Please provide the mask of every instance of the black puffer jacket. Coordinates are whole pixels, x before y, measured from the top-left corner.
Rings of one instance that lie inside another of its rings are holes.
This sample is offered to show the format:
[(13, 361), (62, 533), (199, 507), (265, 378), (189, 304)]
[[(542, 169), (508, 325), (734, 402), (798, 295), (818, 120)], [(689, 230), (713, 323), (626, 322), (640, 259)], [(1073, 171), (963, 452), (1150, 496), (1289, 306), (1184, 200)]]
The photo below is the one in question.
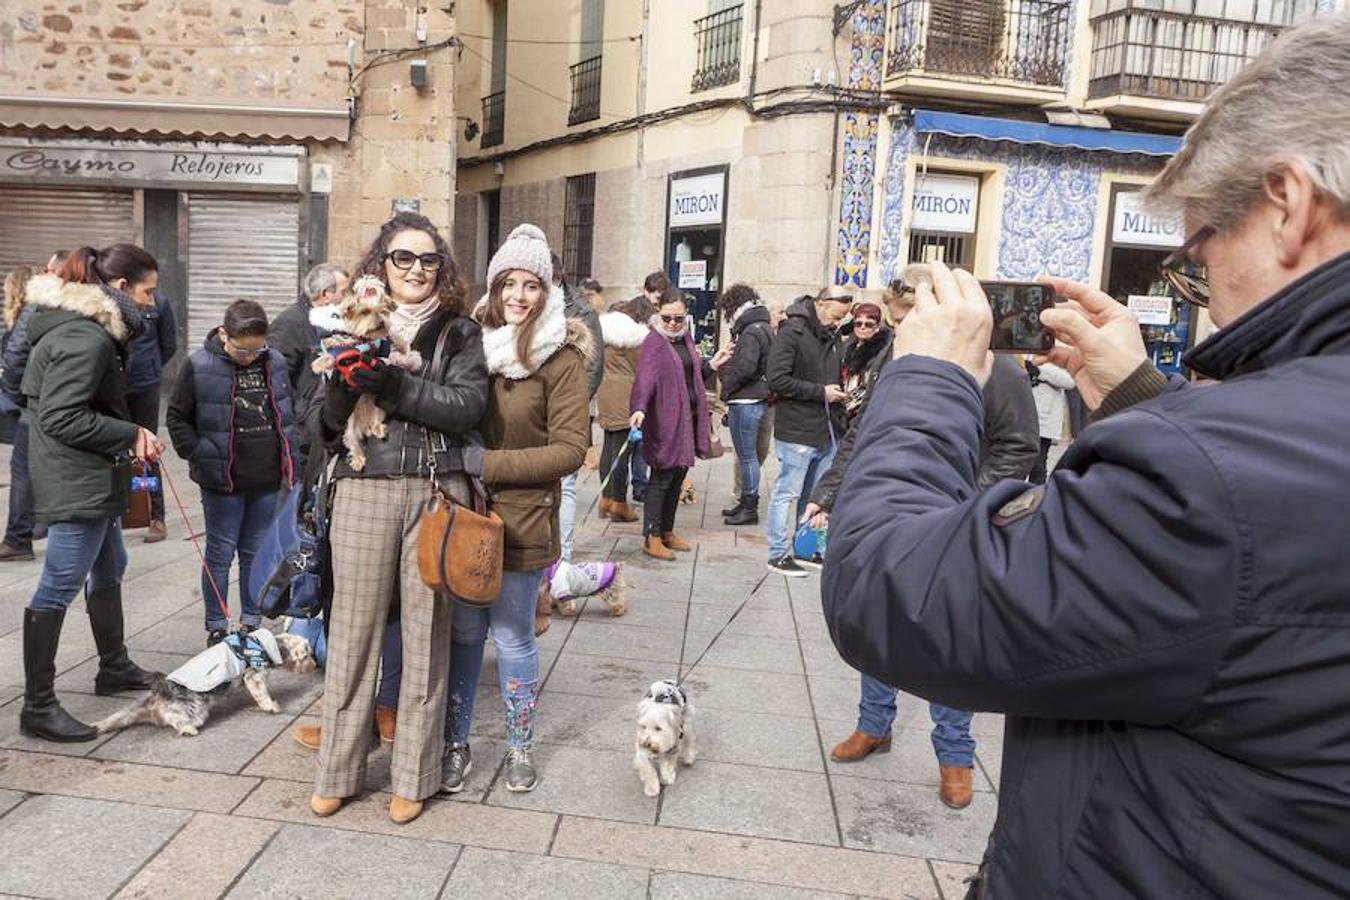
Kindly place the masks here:
[(775, 440), (823, 449), (831, 443), (831, 422), (835, 439), (843, 438), (847, 423), (844, 403), (830, 405), (827, 421), (824, 390), (826, 384), (839, 385), (841, 380), (841, 343), (835, 331), (820, 323), (813, 298), (805, 295), (789, 307), (771, 347), (766, 372), (769, 388), (776, 396), (774, 434)]
[(770, 392), (765, 373), (774, 336), (770, 322), (771, 318), (767, 309), (757, 305), (742, 312), (730, 332), (736, 348), (732, 356), (717, 373), (720, 386), (720, 395), (723, 401), (742, 400), (768, 400)]
[[(405, 373), (397, 403), (379, 402), (387, 414), (387, 438), (366, 438), (366, 466), (358, 473), (349, 468), (342, 440), (342, 423), (326, 422), (323, 410), (328, 381), (320, 382), (308, 416), (317, 442), (339, 456), (335, 477), (379, 477), (426, 474), (427, 434), (431, 434), (439, 471), (462, 471), (462, 447), (467, 443), (480, 443), (476, 429), (487, 407), (488, 379), (479, 325), (467, 316), (451, 317), (442, 311), (421, 327), (411, 347), (422, 355), (423, 365), (420, 373)], [(449, 327), (441, 373), (430, 373), (438, 339), (448, 321)]]

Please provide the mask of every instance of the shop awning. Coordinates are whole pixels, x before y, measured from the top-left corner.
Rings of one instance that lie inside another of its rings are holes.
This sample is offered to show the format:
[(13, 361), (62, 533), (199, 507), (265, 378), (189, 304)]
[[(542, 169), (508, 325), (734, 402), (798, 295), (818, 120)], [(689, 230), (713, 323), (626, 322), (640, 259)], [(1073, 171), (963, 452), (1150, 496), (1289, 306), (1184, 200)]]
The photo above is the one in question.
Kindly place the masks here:
[(302, 141), (348, 140), (350, 123), (346, 102), (329, 107), (293, 107), (255, 106), (207, 100), (22, 95), (0, 95), (0, 126), (15, 128), (43, 128), (109, 132), (121, 134), (219, 138), (241, 138)]
[(916, 132), (1029, 144), (1037, 144), (1093, 151), (1104, 151), (1167, 157), (1176, 154), (1183, 141), (1178, 137), (1101, 129), (1055, 125), (974, 115), (940, 112), (920, 109), (914, 111), (914, 125)]

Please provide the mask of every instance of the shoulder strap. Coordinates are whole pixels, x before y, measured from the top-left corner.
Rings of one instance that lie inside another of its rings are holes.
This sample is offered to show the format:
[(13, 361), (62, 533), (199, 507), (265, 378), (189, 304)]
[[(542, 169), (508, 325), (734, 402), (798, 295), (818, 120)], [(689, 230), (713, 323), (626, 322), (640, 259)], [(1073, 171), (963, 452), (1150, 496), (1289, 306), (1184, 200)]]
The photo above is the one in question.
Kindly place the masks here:
[(443, 327), (438, 336), (433, 355), (430, 372), (435, 377), (439, 378), (442, 366), (449, 333), (454, 322), (455, 317), (451, 316)]

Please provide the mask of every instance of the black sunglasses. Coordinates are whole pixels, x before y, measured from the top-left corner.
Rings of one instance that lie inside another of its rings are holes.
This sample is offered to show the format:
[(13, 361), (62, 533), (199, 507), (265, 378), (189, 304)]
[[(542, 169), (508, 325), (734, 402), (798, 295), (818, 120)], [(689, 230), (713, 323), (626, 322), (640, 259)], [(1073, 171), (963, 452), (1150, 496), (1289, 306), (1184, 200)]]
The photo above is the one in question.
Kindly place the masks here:
[(1163, 278), (1177, 293), (1182, 299), (1199, 307), (1208, 307), (1210, 299), (1210, 287), (1206, 276), (1189, 271), (1198, 267), (1191, 257), (1191, 251), (1199, 246), (1215, 234), (1217, 230), (1211, 225), (1205, 225), (1199, 229), (1176, 250), (1165, 258), (1160, 265), (1160, 271)]
[(417, 254), (409, 250), (399, 249), (385, 253), (385, 259), (389, 260), (397, 268), (401, 270), (410, 270), (416, 262), (420, 262), (423, 271), (432, 272), (439, 270), (443, 264), (444, 260), (443, 256), (438, 253)]
[(660, 319), (667, 324), (678, 324), (684, 321), (686, 317), (682, 315), (671, 315), (661, 314)]

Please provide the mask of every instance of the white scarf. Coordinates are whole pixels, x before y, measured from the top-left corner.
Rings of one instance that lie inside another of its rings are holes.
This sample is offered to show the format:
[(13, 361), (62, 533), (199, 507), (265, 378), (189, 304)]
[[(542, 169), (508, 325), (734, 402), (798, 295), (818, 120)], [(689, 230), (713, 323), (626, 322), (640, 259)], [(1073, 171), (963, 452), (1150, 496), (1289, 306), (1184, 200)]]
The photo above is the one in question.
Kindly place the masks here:
[(671, 342), (674, 343), (682, 341), (688, 329), (689, 319), (687, 315), (682, 321), (680, 330), (677, 334), (672, 334), (667, 331), (664, 324), (659, 314), (653, 314), (648, 321), (651, 330), (659, 334)]
[(743, 304), (734, 311), (729, 318), (728, 327), (733, 328), (745, 313), (754, 308), (764, 308), (763, 301), (757, 299)]
[(407, 347), (411, 345), (421, 327), (433, 317), (440, 308), (440, 299), (438, 293), (434, 292), (431, 296), (418, 303), (408, 304), (398, 304), (388, 318), (388, 326), (395, 342)]
[(561, 348), (567, 339), (567, 323), (564, 293), (558, 285), (551, 285), (542, 313), (536, 323), (532, 337), (528, 360), (523, 362), (517, 356), (517, 325), (509, 324), (496, 328), (482, 328), (482, 339), (489, 374), (499, 374), (510, 380), (522, 380), (531, 376)]

